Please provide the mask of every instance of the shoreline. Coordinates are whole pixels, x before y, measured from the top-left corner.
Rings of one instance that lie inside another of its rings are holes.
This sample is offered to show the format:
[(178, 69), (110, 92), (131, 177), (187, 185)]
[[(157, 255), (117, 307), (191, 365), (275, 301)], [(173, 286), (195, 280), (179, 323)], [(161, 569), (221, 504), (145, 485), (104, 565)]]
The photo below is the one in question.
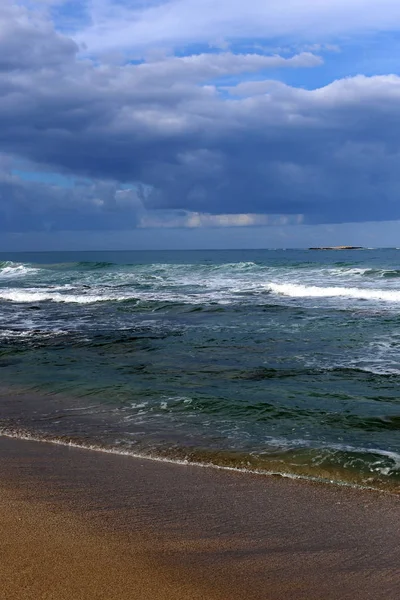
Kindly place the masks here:
[(0, 437), (0, 519), (2, 567), (0, 583), (8, 598), (101, 599), (215, 599), (331, 599), (344, 598), (395, 600), (400, 584), (400, 533), (397, 526), (399, 511), (398, 497), (373, 491), (258, 475), (163, 462), (52, 444)]
[(152, 461), (158, 463), (162, 463), (185, 467), (190, 466), (198, 468), (210, 469), (252, 475), (262, 477), (279, 477), (290, 480), (321, 485), (329, 485), (353, 489), (363, 491), (368, 491), (396, 496), (400, 496), (400, 489), (397, 487), (381, 487), (364, 484), (351, 481), (330, 479), (326, 477), (289, 472), (266, 470), (247, 467), (238, 467), (215, 463), (216, 462), (200, 462), (193, 460), (176, 458), (160, 455), (153, 455), (137, 453), (127, 450), (121, 450), (113, 447), (101, 446), (94, 444), (88, 444), (80, 443), (66, 439), (54, 437), (41, 437), (29, 432), (23, 433), (16, 433), (12, 430), (0, 427), (0, 439), (4, 438), (31, 442), (48, 444), (70, 448), (74, 448), (85, 451), (129, 457), (136, 460)]

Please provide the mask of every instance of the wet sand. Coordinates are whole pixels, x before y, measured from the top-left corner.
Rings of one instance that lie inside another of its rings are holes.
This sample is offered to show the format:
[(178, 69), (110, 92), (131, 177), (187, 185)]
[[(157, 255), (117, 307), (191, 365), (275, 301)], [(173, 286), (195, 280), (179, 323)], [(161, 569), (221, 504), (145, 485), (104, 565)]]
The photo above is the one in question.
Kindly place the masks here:
[(42, 443), (0, 438), (0, 594), (3, 599), (84, 600), (108, 599), (161, 600), (201, 599), (236, 600), (291, 599), (295, 600), (398, 599), (400, 592), (400, 500), (398, 496), (335, 486), (150, 461)]

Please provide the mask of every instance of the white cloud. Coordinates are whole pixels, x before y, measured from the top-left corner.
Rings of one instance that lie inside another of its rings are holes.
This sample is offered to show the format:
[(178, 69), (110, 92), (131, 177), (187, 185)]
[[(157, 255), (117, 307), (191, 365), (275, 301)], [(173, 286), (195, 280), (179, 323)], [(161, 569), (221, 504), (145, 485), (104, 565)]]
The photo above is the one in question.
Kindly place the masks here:
[(177, 45), (194, 42), (213, 42), (220, 39), (278, 38), (283, 36), (298, 37), (309, 41), (320, 42), (322, 38), (352, 33), (361, 33), (373, 31), (391, 31), (400, 25), (400, 3), (396, 0), (314, 0), (249, 0), (176, 0), (145, 3), (135, 1), (116, 3), (111, 0), (90, 0), (92, 24), (80, 32), (76, 39), (87, 44), (91, 53), (118, 48), (130, 49), (155, 45)]
[(227, 75), (256, 72), (271, 68), (284, 68), (315, 67), (320, 65), (324, 62), (320, 57), (308, 52), (304, 52), (287, 58), (277, 55), (267, 56), (254, 53), (248, 54), (235, 54), (231, 52), (217, 53), (205, 53), (179, 57), (167, 57), (163, 59), (139, 64), (131, 70), (131, 74), (137, 78), (137, 83), (143, 84), (150, 80), (154, 82), (167, 80), (171, 82), (176, 78), (184, 78), (185, 82), (202, 81)]
[(7, 0), (0, 5), (0, 73), (2, 70), (17, 69), (24, 70), (32, 68), (41, 68), (52, 67), (73, 60), (78, 50), (76, 43), (71, 39), (57, 33), (54, 29), (52, 23), (40, 15)]
[(303, 223), (303, 215), (274, 215), (243, 213), (244, 214), (215, 214), (195, 212), (171, 211), (147, 211), (142, 213), (138, 226), (140, 228), (188, 228), (192, 229), (203, 228), (221, 228), (244, 227), (255, 227), (279, 225), (298, 224)]

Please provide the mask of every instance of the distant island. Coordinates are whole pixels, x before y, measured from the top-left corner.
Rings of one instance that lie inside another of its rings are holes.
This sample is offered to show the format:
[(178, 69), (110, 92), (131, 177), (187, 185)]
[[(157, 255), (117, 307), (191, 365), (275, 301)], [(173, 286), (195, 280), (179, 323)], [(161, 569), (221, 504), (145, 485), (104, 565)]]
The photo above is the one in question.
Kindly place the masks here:
[(313, 247), (307, 248), (310, 250), (351, 250), (364, 249), (363, 247), (359, 246), (346, 246), (341, 245), (341, 246), (320, 247)]

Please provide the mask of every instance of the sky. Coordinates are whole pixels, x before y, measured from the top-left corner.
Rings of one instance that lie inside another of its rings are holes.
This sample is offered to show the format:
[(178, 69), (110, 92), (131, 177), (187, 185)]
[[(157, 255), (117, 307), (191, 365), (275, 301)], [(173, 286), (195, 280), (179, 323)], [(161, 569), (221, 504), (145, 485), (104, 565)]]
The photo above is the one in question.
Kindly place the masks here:
[(0, 250), (300, 247), (322, 245), (400, 246), (400, 2), (394, 0), (185, 0), (2, 0), (0, 6)]

